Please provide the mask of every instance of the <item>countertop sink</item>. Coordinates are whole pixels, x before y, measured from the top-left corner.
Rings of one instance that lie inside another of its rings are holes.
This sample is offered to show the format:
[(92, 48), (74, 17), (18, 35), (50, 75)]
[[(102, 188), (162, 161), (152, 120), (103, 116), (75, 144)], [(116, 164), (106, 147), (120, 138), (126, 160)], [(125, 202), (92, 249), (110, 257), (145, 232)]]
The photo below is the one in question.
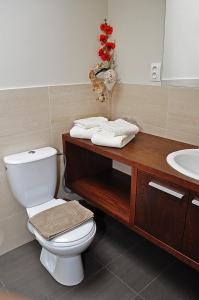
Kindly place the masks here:
[(179, 172), (185, 175), (194, 179), (199, 180), (199, 149), (184, 149), (186, 150), (181, 150), (174, 152), (170, 153), (167, 157), (167, 163), (173, 168)]

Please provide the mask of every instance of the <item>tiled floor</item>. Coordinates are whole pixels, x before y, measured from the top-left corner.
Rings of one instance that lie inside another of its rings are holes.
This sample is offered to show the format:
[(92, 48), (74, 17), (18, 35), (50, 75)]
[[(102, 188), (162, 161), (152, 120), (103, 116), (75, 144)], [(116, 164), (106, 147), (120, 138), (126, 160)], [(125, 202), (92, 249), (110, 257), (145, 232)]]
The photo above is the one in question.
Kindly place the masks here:
[(85, 278), (83, 282), (75, 287), (66, 287), (59, 284), (54, 280), (42, 266), (39, 261), (40, 249), (40, 245), (35, 241), (18, 248), (0, 257), (0, 291), (10, 291), (18, 294), (25, 295), (28, 299), (41, 300), (119, 300), (141, 300), (145, 299), (154, 300), (190, 300), (199, 299), (199, 273), (193, 270), (176, 260), (171, 256), (138, 236), (121, 224), (108, 217), (101, 213), (96, 214), (98, 229), (95, 240), (90, 248), (84, 253), (85, 274)]

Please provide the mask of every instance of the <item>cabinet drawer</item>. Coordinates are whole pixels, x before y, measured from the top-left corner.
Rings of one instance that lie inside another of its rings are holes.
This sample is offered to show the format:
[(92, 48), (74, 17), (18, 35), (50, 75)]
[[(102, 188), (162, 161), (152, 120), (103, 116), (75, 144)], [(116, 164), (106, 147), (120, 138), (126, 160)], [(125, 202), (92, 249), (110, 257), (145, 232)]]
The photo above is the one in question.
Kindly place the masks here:
[(199, 262), (199, 194), (194, 193), (190, 193), (189, 203), (186, 221), (185, 232), (183, 242), (183, 253), (190, 257), (198, 262)]
[(137, 181), (137, 194), (135, 218), (135, 225), (141, 228), (152, 235), (176, 249), (182, 249), (182, 241), (185, 222), (187, 205), (188, 201), (188, 191), (172, 183), (165, 181), (146, 173), (139, 171)]

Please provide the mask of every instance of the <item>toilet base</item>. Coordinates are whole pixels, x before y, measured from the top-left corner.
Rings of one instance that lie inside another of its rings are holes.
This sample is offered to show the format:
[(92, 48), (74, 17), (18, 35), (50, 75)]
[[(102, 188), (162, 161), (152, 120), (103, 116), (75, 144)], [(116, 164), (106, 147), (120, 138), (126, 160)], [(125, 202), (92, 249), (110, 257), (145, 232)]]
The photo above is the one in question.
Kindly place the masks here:
[(78, 255), (71, 257), (56, 256), (56, 255), (51, 253), (43, 247), (41, 252), (40, 259), (40, 260), (42, 264), (57, 282), (67, 286), (71, 286), (79, 284), (83, 279), (84, 278), (84, 274), (82, 262), (81, 255)]

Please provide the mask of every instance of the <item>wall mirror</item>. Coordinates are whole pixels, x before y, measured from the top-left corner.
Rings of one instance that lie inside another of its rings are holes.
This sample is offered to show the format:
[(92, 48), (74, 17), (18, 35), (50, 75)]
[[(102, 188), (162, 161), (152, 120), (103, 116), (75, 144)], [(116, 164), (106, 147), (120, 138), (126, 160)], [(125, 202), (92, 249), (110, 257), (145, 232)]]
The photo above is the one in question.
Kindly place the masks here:
[(199, 13), (199, 0), (166, 0), (165, 29), (162, 74), (162, 85), (182, 86), (199, 87)]

